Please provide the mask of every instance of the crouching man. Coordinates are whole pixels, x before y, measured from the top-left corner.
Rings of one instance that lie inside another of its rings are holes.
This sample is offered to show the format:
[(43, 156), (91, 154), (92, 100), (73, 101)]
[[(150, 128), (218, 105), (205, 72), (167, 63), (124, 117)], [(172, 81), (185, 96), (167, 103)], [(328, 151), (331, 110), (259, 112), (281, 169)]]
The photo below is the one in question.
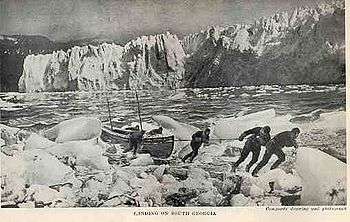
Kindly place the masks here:
[(259, 170), (267, 164), (273, 154), (277, 156), (278, 160), (271, 166), (270, 170), (277, 168), (281, 163), (285, 161), (285, 155), (282, 149), (284, 147), (290, 147), (295, 146), (293, 147), (298, 148), (298, 146), (296, 142), (296, 138), (297, 138), (300, 132), (299, 128), (294, 128), (290, 131), (285, 131), (278, 134), (271, 139), (266, 145), (266, 150), (262, 160), (261, 160), (253, 171), (252, 175), (256, 177)]

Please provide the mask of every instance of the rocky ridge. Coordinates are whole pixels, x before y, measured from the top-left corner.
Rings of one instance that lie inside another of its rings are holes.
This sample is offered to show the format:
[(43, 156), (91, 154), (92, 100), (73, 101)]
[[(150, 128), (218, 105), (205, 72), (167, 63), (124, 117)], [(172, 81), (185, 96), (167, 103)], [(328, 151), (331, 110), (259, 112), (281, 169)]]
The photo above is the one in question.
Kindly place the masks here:
[(187, 87), (211, 87), (241, 85), (278, 84), (321, 84), (345, 82), (345, 21), (344, 16), (345, 10), (344, 1), (336, 1), (330, 4), (323, 4), (315, 8), (304, 7), (295, 9), (290, 15), (286, 12), (276, 14), (267, 18), (262, 18), (251, 24), (239, 24), (227, 27), (212, 27), (207, 30), (187, 36), (183, 40), (184, 51), (190, 55), (186, 63), (186, 73)]

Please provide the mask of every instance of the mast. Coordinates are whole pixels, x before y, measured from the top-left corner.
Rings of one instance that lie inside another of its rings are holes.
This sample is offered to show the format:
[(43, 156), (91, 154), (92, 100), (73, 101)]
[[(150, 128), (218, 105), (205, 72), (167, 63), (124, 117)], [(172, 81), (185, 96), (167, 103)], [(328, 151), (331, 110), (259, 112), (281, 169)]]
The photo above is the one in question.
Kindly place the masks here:
[(143, 130), (142, 123), (141, 114), (140, 109), (140, 105), (138, 97), (138, 94), (136, 90), (135, 89), (136, 96), (138, 107), (138, 112), (140, 127), (140, 129)]
[(110, 122), (111, 130), (113, 130), (113, 126), (111, 116), (110, 108), (108, 96), (108, 91), (107, 93), (107, 97), (106, 95), (108, 110), (109, 120)]

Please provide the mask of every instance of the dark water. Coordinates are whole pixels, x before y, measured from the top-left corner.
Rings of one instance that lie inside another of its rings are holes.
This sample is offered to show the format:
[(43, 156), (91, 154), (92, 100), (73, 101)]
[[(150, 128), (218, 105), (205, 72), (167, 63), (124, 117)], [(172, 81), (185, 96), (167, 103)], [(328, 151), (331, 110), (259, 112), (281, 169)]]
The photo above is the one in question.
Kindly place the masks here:
[[(316, 109), (332, 110), (341, 108), (345, 109), (345, 85), (321, 86), (314, 86), (300, 85), (298, 86), (271, 86), (249, 87), (239, 87), (204, 89), (183, 89), (175, 91), (166, 90), (162, 91), (138, 91), (143, 121), (150, 122), (152, 115), (166, 115), (180, 121), (192, 124), (199, 127), (207, 124), (208, 119), (213, 118), (233, 117), (239, 112), (250, 113), (272, 108), (276, 110), (277, 115), (289, 113), (293, 115), (308, 113)], [(110, 103), (111, 115), (117, 125), (124, 125), (138, 120), (137, 111), (137, 103), (134, 91), (117, 91), (113, 92), (80, 92), (46, 93), (25, 94), (21, 93), (1, 93), (0, 97), (3, 102), (7, 101), (23, 108), (15, 111), (7, 111), (2, 105), (1, 122), (10, 126), (31, 128), (41, 125), (53, 124), (70, 118), (81, 116), (96, 116), (103, 121), (108, 121), (107, 96)]]

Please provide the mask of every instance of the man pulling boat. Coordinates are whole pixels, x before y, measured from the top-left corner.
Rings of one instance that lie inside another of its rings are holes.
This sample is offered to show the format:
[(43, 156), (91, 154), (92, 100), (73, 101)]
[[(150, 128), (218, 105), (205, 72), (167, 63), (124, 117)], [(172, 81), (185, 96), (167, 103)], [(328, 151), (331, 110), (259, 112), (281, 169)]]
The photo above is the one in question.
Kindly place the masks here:
[(285, 131), (280, 133), (276, 135), (270, 140), (270, 129), (269, 125), (264, 127), (256, 127), (252, 129), (248, 130), (241, 134), (238, 140), (242, 141), (246, 136), (251, 135), (246, 141), (242, 151), (239, 159), (233, 165), (232, 171), (235, 172), (236, 168), (247, 158), (250, 152), (252, 152), (252, 158), (246, 167), (246, 172), (249, 172), (250, 168), (257, 162), (260, 152), (261, 146), (266, 146), (266, 150), (262, 159), (257, 165), (251, 174), (256, 177), (259, 170), (267, 164), (270, 159), (272, 155), (276, 155), (279, 159), (271, 166), (270, 170), (277, 168), (281, 163), (285, 161), (285, 155), (282, 149), (284, 147), (292, 147), (299, 148), (296, 139), (300, 132), (299, 128), (294, 128), (290, 131)]
[[(124, 151), (124, 152), (133, 151), (133, 156), (135, 157), (137, 152), (140, 148), (142, 145), (144, 140), (144, 136), (146, 133), (146, 131), (144, 130), (140, 130), (138, 125), (135, 127), (129, 127), (125, 129), (131, 130), (131, 128), (133, 132), (130, 132), (129, 137), (129, 148)], [(162, 127), (159, 127), (161, 128), (151, 130), (146, 134), (151, 135), (153, 136), (157, 134), (161, 134), (162, 132)]]
[(277, 168), (281, 163), (285, 161), (285, 155), (282, 149), (284, 147), (291, 147), (298, 148), (298, 143), (297, 145), (296, 139), (300, 133), (300, 129), (298, 128), (294, 128), (290, 131), (285, 131), (278, 134), (271, 139), (266, 145), (266, 150), (262, 160), (261, 160), (253, 171), (252, 176), (256, 176), (260, 169), (266, 165), (270, 159), (272, 155), (276, 155), (279, 159), (271, 166), (270, 170)]
[(133, 155), (135, 158), (137, 150), (142, 146), (143, 138), (145, 131), (143, 130), (139, 131), (138, 131), (130, 133), (129, 138), (129, 150), (131, 150), (133, 151)]
[(189, 158), (190, 158), (190, 162), (192, 162), (194, 158), (198, 155), (198, 151), (200, 147), (201, 147), (203, 143), (208, 144), (209, 142), (209, 138), (210, 130), (211, 129), (207, 128), (203, 131), (198, 131), (192, 135), (192, 139), (190, 143), (191, 149), (192, 147), (192, 152), (183, 157), (182, 161), (184, 162)]
[(256, 127), (246, 131), (240, 135), (239, 140), (239, 141), (243, 141), (245, 137), (249, 136), (245, 144), (241, 153), (241, 155), (237, 162), (234, 163), (232, 171), (235, 171), (238, 166), (247, 158), (250, 152), (252, 153), (252, 158), (251, 160), (246, 167), (246, 172), (249, 172), (250, 168), (258, 161), (258, 158), (260, 154), (261, 148), (261, 146), (265, 146), (266, 144), (270, 139), (270, 132), (271, 130), (269, 126), (265, 126), (263, 127)]

